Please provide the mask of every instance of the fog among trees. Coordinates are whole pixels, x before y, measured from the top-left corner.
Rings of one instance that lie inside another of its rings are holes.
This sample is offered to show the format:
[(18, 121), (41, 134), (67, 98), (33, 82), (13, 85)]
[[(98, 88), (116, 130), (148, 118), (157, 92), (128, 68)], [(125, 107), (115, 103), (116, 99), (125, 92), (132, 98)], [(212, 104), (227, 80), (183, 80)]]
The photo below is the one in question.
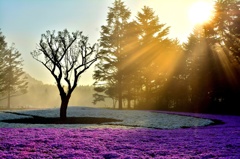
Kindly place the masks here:
[[(58, 89), (56, 85), (42, 84), (44, 83), (31, 77), (30, 75), (26, 74), (28, 85), (27, 93), (23, 95), (16, 97), (14, 97), (11, 103), (11, 107), (12, 109), (19, 108), (30, 108), (34, 109), (51, 108), (59, 108), (59, 106), (61, 102)], [(94, 91), (92, 86), (78, 86), (72, 95), (71, 100), (70, 98), (69, 106), (94, 106), (92, 103), (93, 100), (92, 95)], [(6, 108), (7, 100), (1, 100), (0, 103), (0, 109), (2, 108)], [(102, 103), (100, 103), (99, 106), (106, 106)]]

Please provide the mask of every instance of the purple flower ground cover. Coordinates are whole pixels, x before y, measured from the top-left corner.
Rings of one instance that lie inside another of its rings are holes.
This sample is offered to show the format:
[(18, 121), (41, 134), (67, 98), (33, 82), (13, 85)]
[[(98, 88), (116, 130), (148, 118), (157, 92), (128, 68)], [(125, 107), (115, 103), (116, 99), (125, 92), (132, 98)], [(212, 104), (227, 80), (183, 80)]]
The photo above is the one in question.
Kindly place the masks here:
[[(221, 158), (240, 159), (240, 116), (227, 116), (215, 115), (195, 114), (194, 116), (221, 120), (226, 124), (218, 125), (214, 125), (203, 127), (167, 130), (138, 128), (132, 129), (90, 129), (70, 128), (66, 129), (60, 128), (0, 128), (0, 158), (75, 158), (123, 158), (127, 159), (136, 158), (184, 158), (188, 159), (193, 158), (205, 159), (210, 158)], [(193, 115), (191, 114), (183, 114), (184, 115)]]

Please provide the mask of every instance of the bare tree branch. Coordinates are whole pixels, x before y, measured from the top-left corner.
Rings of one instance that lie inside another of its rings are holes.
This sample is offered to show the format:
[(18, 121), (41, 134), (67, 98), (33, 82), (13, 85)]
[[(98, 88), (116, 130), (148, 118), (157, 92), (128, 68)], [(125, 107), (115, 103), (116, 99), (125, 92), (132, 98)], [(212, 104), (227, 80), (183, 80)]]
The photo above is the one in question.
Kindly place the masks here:
[[(43, 65), (48, 69), (55, 79), (60, 93), (62, 104), (61, 103), (60, 115), (61, 117), (61, 112), (66, 110), (69, 99), (72, 93), (76, 87), (78, 83), (81, 74), (85, 72), (98, 58), (97, 54), (96, 43), (92, 47), (88, 43), (88, 37), (83, 36), (81, 32), (77, 31), (71, 34), (67, 30), (63, 30), (65, 31), (59, 32), (57, 36), (53, 30), (53, 32), (47, 31), (47, 33), (42, 35), (42, 38), (39, 43), (36, 50), (31, 53), (34, 59), (39, 62)], [(64, 83), (60, 83), (64, 81), (67, 85), (67, 89), (64, 90)], [(44, 57), (44, 60), (40, 59), (40, 55)], [(72, 72), (74, 75), (72, 78)], [(66, 111), (65, 114), (66, 117)], [(64, 118), (64, 112), (63, 115)]]

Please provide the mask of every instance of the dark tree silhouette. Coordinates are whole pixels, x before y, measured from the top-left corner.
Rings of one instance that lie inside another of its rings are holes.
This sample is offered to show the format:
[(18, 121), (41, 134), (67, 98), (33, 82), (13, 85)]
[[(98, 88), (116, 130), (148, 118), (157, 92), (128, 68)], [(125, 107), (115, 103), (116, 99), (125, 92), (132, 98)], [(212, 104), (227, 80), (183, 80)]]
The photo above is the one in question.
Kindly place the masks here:
[(217, 72), (216, 67), (217, 59), (215, 58), (210, 45), (207, 43), (205, 33), (204, 35), (204, 30), (202, 26), (198, 26), (194, 28), (193, 33), (190, 34), (188, 38), (188, 42), (184, 44), (184, 50), (187, 57), (185, 65), (186, 74), (188, 75), (186, 79), (187, 83), (186, 87), (189, 87), (187, 95), (190, 106), (188, 110), (190, 110), (196, 112), (206, 112), (208, 108), (207, 108), (210, 103), (211, 98), (210, 94), (213, 90), (213, 84), (216, 83), (217, 77), (216, 70)]
[(239, 40), (240, 36), (239, 37), (240, 31), (240, 4), (239, 0), (217, 0), (215, 4), (215, 15), (211, 20), (209, 23), (205, 24), (205, 32), (208, 38), (208, 42), (212, 44), (213, 45), (217, 44), (224, 48), (224, 51), (227, 56), (231, 62), (234, 62), (240, 64), (240, 60), (239, 51), (240, 44)]
[(207, 43), (212, 45), (211, 46), (214, 50), (214, 54), (218, 60), (218, 66), (215, 72), (217, 72), (215, 77), (219, 77), (214, 82), (214, 90), (212, 94), (214, 100), (213, 102), (215, 106), (214, 110), (218, 110), (220, 112), (227, 113), (227, 112), (236, 114), (238, 108), (236, 107), (239, 103), (240, 85), (239, 78), (240, 80), (240, 56), (239, 52), (240, 44), (240, 10), (240, 4), (239, 0), (217, 0), (215, 4), (215, 16), (206, 24), (204, 26)]
[[(77, 31), (70, 34), (66, 29), (63, 31), (59, 31), (57, 35), (53, 32), (47, 31), (46, 34), (42, 34), (40, 42), (35, 51), (31, 52), (33, 58), (43, 64), (50, 72), (56, 81), (57, 86), (60, 94), (61, 99), (60, 114), (60, 118), (64, 120), (67, 118), (66, 114), (69, 101), (73, 91), (77, 87), (79, 78), (81, 74), (89, 68), (97, 59), (97, 48), (95, 43), (92, 47), (88, 42), (88, 37), (83, 35), (82, 36), (82, 32)], [(65, 84), (67, 88), (63, 85)]]

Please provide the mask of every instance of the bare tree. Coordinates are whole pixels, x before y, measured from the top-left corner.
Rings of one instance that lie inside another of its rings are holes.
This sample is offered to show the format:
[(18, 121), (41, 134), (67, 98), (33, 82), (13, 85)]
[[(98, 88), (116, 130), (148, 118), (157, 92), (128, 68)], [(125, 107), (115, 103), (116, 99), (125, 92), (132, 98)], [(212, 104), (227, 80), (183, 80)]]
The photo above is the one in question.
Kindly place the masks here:
[(97, 48), (95, 43), (92, 47), (88, 42), (88, 37), (82, 35), (82, 32), (77, 31), (70, 34), (66, 29), (63, 31), (59, 31), (56, 36), (55, 31), (47, 31), (46, 34), (42, 34), (41, 40), (37, 46), (37, 49), (31, 52), (32, 57), (36, 60), (43, 64), (50, 72), (55, 79), (60, 95), (61, 99), (60, 114), (60, 119), (65, 119), (67, 118), (66, 114), (69, 101), (72, 93), (76, 87), (81, 74), (89, 68), (97, 59)]

